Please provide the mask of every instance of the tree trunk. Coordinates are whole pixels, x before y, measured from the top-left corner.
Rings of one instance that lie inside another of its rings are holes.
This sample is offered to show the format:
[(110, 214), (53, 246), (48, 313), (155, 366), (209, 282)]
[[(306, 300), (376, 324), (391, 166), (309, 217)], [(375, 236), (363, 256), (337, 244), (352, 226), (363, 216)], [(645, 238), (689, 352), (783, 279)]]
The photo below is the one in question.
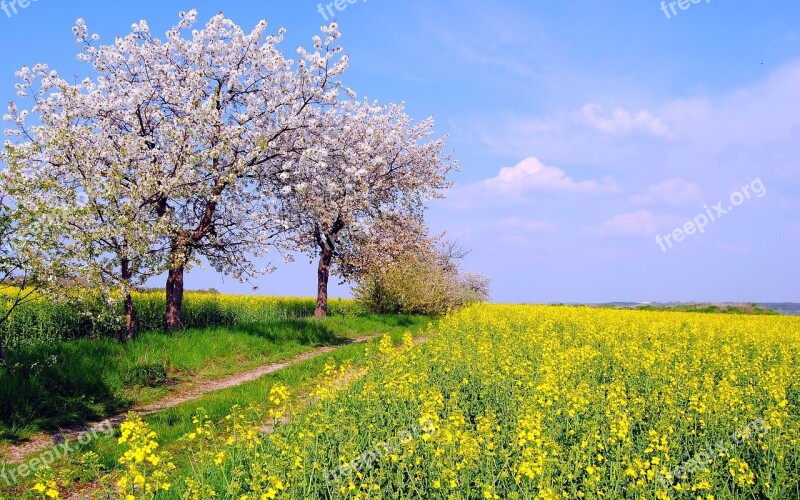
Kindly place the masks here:
[(166, 331), (174, 331), (181, 330), (183, 326), (181, 319), (182, 305), (184, 290), (184, 276), (185, 266), (183, 263), (173, 268), (169, 272), (166, 287), (166, 302), (165, 325), (164, 327)]
[(124, 299), (125, 321), (125, 326), (119, 333), (119, 341), (122, 343), (133, 340), (136, 334), (134, 322), (134, 306), (132, 296), (129, 292)]
[(326, 245), (323, 247), (319, 262), (318, 271), (318, 281), (317, 300), (314, 318), (323, 318), (327, 317), (328, 309), (328, 287), (330, 272), (330, 267), (334, 253), (333, 249)]
[[(134, 306), (131, 292), (127, 287), (124, 303), (125, 325), (118, 333), (118, 339), (121, 344), (131, 340), (135, 337), (134, 314)], [(132, 277), (132, 273), (130, 267), (130, 262), (127, 258), (123, 258), (121, 264), (121, 276), (126, 285), (130, 287), (130, 280)], [(127, 246), (125, 248), (127, 251)]]

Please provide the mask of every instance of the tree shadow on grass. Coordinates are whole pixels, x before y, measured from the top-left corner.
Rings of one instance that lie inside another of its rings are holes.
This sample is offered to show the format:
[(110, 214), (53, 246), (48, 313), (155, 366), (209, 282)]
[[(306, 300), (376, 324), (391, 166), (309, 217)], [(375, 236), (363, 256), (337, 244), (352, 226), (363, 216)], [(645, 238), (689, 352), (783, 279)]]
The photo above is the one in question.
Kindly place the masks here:
[(390, 327), (416, 327), (422, 324), (426, 324), (432, 318), (421, 316), (415, 316), (400, 314), (382, 315), (371, 314), (365, 315), (363, 317), (372, 321), (375, 321)]
[(120, 411), (129, 406), (130, 402), (117, 397), (122, 383), (115, 370), (109, 370), (108, 362), (118, 359), (121, 347), (110, 341), (97, 340), (93, 341), (82, 340), (62, 343), (52, 346), (41, 346), (10, 351), (5, 367), (0, 367), (0, 440), (15, 443), (23, 443), (25, 436), (38, 431), (54, 431)]
[[(129, 367), (124, 363), (126, 347), (106, 339), (96, 340), (82, 339), (46, 345), (9, 350), (6, 365), (0, 367), (0, 442), (23, 443), (26, 436), (43, 431), (54, 432), (64, 428), (72, 428), (88, 421), (94, 421), (131, 409), (132, 401), (122, 397), (124, 387), (134, 384), (147, 384), (152, 379), (158, 381), (167, 376), (156, 371), (157, 365)], [(332, 316), (330, 320), (302, 319), (285, 319), (256, 324), (245, 324), (225, 328), (231, 331), (254, 336), (277, 345), (291, 343), (312, 347), (345, 345), (352, 342), (343, 332), (350, 337), (384, 333), (393, 328), (413, 329), (428, 320), (420, 317), (396, 315), (363, 315), (359, 316)]]
[(334, 315), (324, 319), (309, 318), (276, 320), (265, 323), (238, 325), (230, 328), (231, 330), (257, 336), (275, 343), (288, 342), (295, 342), (305, 345), (317, 347), (343, 345), (351, 342), (353, 337), (384, 333), (400, 329), (417, 330), (426, 325), (433, 318), (421, 316), (362, 314), (342, 316)]
[[(89, 421), (94, 421), (131, 409), (133, 402), (122, 396), (125, 386), (150, 384), (151, 379), (159, 381), (167, 375), (155, 372), (161, 366), (126, 366), (125, 347), (110, 339), (76, 340), (9, 350), (5, 366), (0, 366), (0, 442), (19, 444), (26, 442), (26, 437), (39, 432), (57, 432), (62, 429), (75, 427)], [(294, 343), (310, 347), (344, 345), (350, 340), (339, 336), (323, 322), (307, 319), (285, 319), (259, 324), (239, 325), (225, 329), (258, 337), (275, 345)]]
[(349, 343), (350, 339), (340, 336), (323, 322), (309, 318), (310, 319), (292, 319), (276, 320), (268, 323), (237, 325), (233, 330), (259, 337), (274, 343), (278, 343), (290, 341), (296, 342), (302, 345), (316, 347), (342, 345)]

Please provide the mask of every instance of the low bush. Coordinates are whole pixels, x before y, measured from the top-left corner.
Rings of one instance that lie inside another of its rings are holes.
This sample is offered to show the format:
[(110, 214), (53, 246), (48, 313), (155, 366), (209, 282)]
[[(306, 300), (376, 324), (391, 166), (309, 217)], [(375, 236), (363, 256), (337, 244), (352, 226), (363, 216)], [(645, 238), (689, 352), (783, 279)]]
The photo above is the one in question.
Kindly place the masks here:
[(425, 247), (402, 253), (389, 262), (371, 269), (354, 288), (354, 297), (366, 309), (374, 313), (403, 314), (443, 314), (453, 309), (469, 304), (488, 300), (490, 279), (478, 274), (463, 272), (454, 260), (460, 257), (452, 252), (452, 247), (447, 250), (437, 249), (433, 247)]

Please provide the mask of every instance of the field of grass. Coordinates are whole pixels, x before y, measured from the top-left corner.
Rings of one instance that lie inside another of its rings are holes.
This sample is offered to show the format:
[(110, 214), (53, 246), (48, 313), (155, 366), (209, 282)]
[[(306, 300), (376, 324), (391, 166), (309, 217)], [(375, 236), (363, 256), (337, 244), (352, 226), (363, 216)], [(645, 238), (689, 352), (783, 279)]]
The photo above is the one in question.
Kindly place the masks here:
[[(0, 333), (10, 349), (33, 346), (83, 338), (115, 338), (117, 325), (92, 319), (98, 310), (106, 308), (106, 304), (85, 300), (84, 304), (58, 303), (42, 299), (23, 304), (15, 310), (10, 320), (0, 325)], [(186, 328), (203, 328), (217, 326), (231, 326), (307, 318), (313, 315), (316, 301), (312, 298), (279, 297), (267, 296), (242, 296), (203, 292), (186, 292), (182, 312), (182, 320)], [(165, 305), (165, 295), (163, 291), (136, 292), (133, 297), (136, 310), (135, 321), (137, 330), (141, 332), (155, 331), (163, 328)], [(359, 314), (362, 309), (352, 300), (332, 299), (329, 304), (329, 313), (334, 316)], [(14, 295), (17, 289), (0, 288), (0, 302)]]
[[(245, 371), (254, 367), (285, 360), (319, 346), (338, 345), (349, 339), (372, 334), (400, 331), (428, 319), (402, 316), (379, 316), (358, 314), (334, 315), (321, 322), (310, 318), (286, 319), (291, 314), (285, 308), (269, 311), (266, 300), (262, 300), (254, 310), (240, 316), (253, 321), (227, 326), (193, 328), (174, 334), (151, 332), (143, 334), (125, 346), (107, 338), (44, 342), (20, 346), (8, 352), (6, 365), (0, 372), (0, 442), (14, 442), (41, 431), (51, 431), (114, 414), (134, 405), (146, 403), (167, 395), (176, 385), (211, 379)], [(217, 296), (224, 301), (235, 303), (229, 296)], [(299, 307), (292, 314), (304, 312)]]
[[(231, 421), (225, 417), (238, 407), (240, 418), (247, 416), (248, 432), (257, 437), (259, 428), (275, 421), (262, 411), (269, 401), (274, 387), (285, 388), (293, 394), (290, 404), (300, 410), (309, 398), (315, 399), (320, 388), (329, 388), (331, 381), (338, 381), (352, 373), (364, 370), (374, 357), (380, 343), (377, 339), (369, 343), (345, 345), (324, 356), (304, 361), (280, 371), (239, 386), (210, 393), (197, 400), (145, 417), (143, 423), (159, 435), (159, 451), (169, 454), (176, 475), (191, 475), (194, 467), (196, 448), (188, 445), (187, 437), (198, 429), (197, 415), (205, 421)], [(118, 442), (118, 435), (110, 437), (100, 433), (99, 437), (84, 445), (76, 442), (71, 443), (76, 449), (73, 453), (60, 456), (51, 469), (7, 487), (0, 479), (0, 498), (40, 498), (44, 496), (31, 488), (38, 483), (55, 485), (63, 498), (70, 494), (91, 492), (94, 498), (108, 498), (117, 492), (117, 481), (125, 469), (119, 461), (127, 446)], [(429, 322), (428, 318), (416, 317), (389, 316), (385, 317), (366, 317), (355, 329), (351, 328), (352, 334), (368, 332), (380, 327), (393, 344), (399, 344), (405, 332), (421, 333)], [(338, 317), (333, 317), (328, 320), (338, 328), (343, 328), (348, 320)], [(201, 446), (207, 437), (194, 443)], [(17, 466), (7, 466), (6, 470), (15, 470)], [(5, 468), (0, 463), (0, 477)]]
[[(189, 473), (151, 445), (161, 437), (149, 433), (148, 422), (130, 421), (123, 436), (125, 473), (121, 478), (125, 494), (150, 498), (362, 498), (800, 498), (800, 319), (791, 317), (715, 315), (561, 307), (474, 306), (440, 320), (426, 344), (397, 350), (383, 349), (366, 376), (342, 388), (322, 388), (319, 400), (264, 439), (256, 431), (261, 422), (240, 408), (223, 417), (200, 415), (178, 446), (192, 455)], [(286, 387), (271, 388), (262, 416), (286, 411)]]

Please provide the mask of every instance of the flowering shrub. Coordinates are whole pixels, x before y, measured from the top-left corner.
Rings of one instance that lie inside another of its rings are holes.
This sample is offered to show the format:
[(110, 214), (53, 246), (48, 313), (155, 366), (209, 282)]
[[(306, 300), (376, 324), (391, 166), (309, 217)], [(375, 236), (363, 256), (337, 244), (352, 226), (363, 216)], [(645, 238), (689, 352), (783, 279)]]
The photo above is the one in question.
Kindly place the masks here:
[(443, 314), (455, 308), (488, 300), (490, 279), (482, 275), (463, 271), (456, 260), (464, 255), (452, 255), (452, 245), (450, 250), (439, 248), (439, 241), (433, 240), (413, 249), (402, 252), (388, 262), (378, 261), (362, 274), (353, 292), (357, 301), (369, 310), (378, 313), (430, 314)]

